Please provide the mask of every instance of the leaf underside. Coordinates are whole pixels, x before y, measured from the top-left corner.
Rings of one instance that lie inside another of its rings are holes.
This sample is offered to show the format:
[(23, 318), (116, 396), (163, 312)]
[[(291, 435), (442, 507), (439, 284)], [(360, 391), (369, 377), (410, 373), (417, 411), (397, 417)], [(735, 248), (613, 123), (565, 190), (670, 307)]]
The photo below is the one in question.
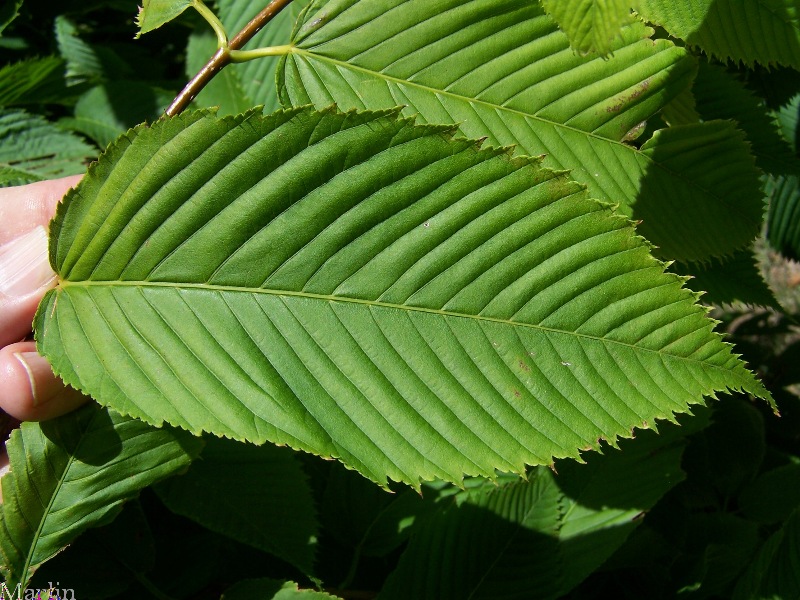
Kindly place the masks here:
[(404, 105), (403, 114), (431, 123), (458, 123), (461, 133), (500, 146), (514, 145), (518, 154), (544, 155), (544, 165), (556, 169), (571, 169), (571, 177), (588, 186), (591, 196), (619, 205), (623, 214), (643, 222), (639, 231), (659, 248), (661, 257), (682, 260), (700, 260), (729, 254), (750, 242), (757, 234), (762, 210), (757, 170), (741, 136), (731, 124), (707, 123), (662, 131), (640, 150), (622, 141), (625, 137), (689, 87), (697, 66), (684, 50), (667, 41), (648, 39), (652, 31), (637, 21), (625, 27), (612, 44), (612, 58), (577, 56), (568, 40), (537, 3), (524, 0), (450, 0), (434, 3), (423, 0), (316, 0), (304, 14), (293, 35), (291, 52), (279, 65), (279, 91), (284, 106), (312, 103), (320, 109), (334, 103), (341, 109), (383, 109)]
[(263, 117), (254, 113), (220, 120), (200, 111), (135, 129), (112, 146), (61, 206), (51, 228), (51, 262), (62, 282), (43, 299), (35, 323), (38, 346), (64, 380), (118, 411), (158, 424), (164, 421), (187, 429), (261, 443), (267, 440), (339, 459), (375, 481), (461, 480), (464, 474), (493, 476), (496, 469), (523, 473), (526, 464), (548, 464), (556, 457), (570, 457), (681, 411), (722, 389), (744, 389), (767, 399), (769, 394), (720, 339), (680, 278), (667, 274), (627, 221), (587, 196), (581, 186), (527, 158), (511, 158), (502, 150), (480, 150), (472, 140), (454, 140), (442, 126), (419, 126), (388, 113), (342, 113), (296, 109)]

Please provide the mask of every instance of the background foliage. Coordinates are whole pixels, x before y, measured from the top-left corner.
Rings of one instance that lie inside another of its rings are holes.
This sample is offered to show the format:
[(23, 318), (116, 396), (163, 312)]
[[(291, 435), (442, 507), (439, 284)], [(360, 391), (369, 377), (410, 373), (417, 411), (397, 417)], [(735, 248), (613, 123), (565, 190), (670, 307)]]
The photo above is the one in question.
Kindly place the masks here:
[[(388, 493), (340, 464), (281, 448), (190, 436), (179, 430), (158, 429), (94, 405), (48, 424), (25, 424), (7, 443), (13, 473), (4, 478), (0, 554), (5, 581), (39, 588), (56, 581), (80, 598), (310, 598), (597, 598), (794, 598), (800, 595), (800, 496), (797, 483), (800, 472), (797, 269), (777, 256), (800, 257), (797, 124), (800, 93), (798, 16), (793, 1), (769, 0), (757, 5), (771, 9), (755, 15), (735, 0), (633, 3), (655, 33), (636, 21), (625, 2), (498, 2), (493, 8), (517, 25), (512, 36), (501, 20), (450, 15), (448, 26), (468, 32), (442, 45), (440, 28), (423, 29), (442, 7), (403, 13), (349, 38), (329, 23), (330, 15), (353, 10), (388, 12), (397, 2), (330, 0), (300, 15), (304, 2), (296, 0), (247, 47), (276, 46), (294, 39), (299, 53), (228, 66), (195, 101), (232, 116), (261, 103), (268, 114), (284, 103), (378, 109), (403, 105), (422, 122), (459, 122), (465, 135), (516, 146), (518, 154), (546, 155), (545, 164), (566, 170), (629, 217), (646, 219), (641, 231), (698, 291), (777, 400), (782, 418), (744, 395), (727, 396), (678, 419), (600, 452), (529, 469), (524, 478), (500, 473), (494, 482), (468, 477), (460, 487), (439, 481), (423, 483), (420, 493), (396, 483)], [(7, 2), (0, 11), (0, 182), (11, 185), (85, 171), (88, 163), (128, 128), (155, 118), (216, 48), (214, 35), (193, 10), (135, 41), (135, 1)], [(232, 34), (263, 6), (257, 0), (220, 0), (214, 9)], [(540, 53), (541, 65), (556, 64), (555, 72), (537, 72), (506, 47), (512, 41)], [(672, 197), (691, 198), (675, 215), (662, 232), (653, 224), (663, 203)], [(452, 68), (420, 70), (412, 59), (436, 51)], [(468, 27), (477, 24), (483, 44), (476, 53)], [(476, 79), (457, 71), (463, 52)], [(716, 36), (747, 23), (746, 35)], [(713, 213), (692, 213), (706, 196)], [(598, 100), (609, 99), (598, 114), (587, 109)], [(762, 271), (777, 285), (775, 294), (763, 283)], [(766, 231), (754, 247), (748, 242), (762, 228)], [(516, 94), (504, 76), (519, 78)], [(564, 111), (576, 115), (562, 128)], [(403, 45), (393, 37), (410, 31)]]

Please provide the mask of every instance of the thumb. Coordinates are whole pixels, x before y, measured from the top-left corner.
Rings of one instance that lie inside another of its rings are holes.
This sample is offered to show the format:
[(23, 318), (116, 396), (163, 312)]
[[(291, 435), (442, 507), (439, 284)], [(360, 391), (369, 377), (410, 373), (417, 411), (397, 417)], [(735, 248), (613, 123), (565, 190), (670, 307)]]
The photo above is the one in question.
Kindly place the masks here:
[(55, 284), (56, 277), (49, 264), (47, 234), (43, 226), (38, 226), (32, 230), (12, 240), (0, 247), (0, 346), (20, 340), (30, 332), (32, 320), (38, 304), (46, 291)]

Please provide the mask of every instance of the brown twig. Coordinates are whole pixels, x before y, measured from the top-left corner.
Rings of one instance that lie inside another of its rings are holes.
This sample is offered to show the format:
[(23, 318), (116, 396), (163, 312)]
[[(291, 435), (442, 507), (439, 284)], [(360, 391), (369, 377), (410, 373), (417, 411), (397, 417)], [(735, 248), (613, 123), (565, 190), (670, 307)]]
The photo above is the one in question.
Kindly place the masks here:
[(240, 49), (283, 9), (290, 4), (292, 0), (273, 0), (261, 11), (240, 31), (231, 39), (227, 47), (219, 49), (195, 76), (191, 79), (166, 110), (165, 115), (172, 117), (182, 112), (197, 95), (211, 80), (220, 71), (231, 62), (230, 51)]

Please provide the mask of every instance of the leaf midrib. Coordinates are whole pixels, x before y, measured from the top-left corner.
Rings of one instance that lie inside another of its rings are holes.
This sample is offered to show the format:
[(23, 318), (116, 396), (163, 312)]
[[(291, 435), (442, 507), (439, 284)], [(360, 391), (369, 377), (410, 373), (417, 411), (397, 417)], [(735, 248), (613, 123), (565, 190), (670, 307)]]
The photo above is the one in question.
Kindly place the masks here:
[(490, 109), (502, 111), (558, 128), (569, 131), (613, 145), (621, 147), (635, 156), (641, 158), (671, 176), (682, 181), (688, 186), (694, 188), (728, 206), (727, 199), (702, 186), (692, 179), (687, 179), (677, 172), (654, 160), (649, 156), (631, 145), (571, 126), (567, 124), (549, 120), (538, 115), (528, 113), (502, 105), (460, 95), (446, 90), (442, 90), (391, 76), (343, 61), (304, 50), (295, 46), (289, 46), (289, 50), (286, 55), (296, 54), (323, 62), (327, 62), (336, 66), (359, 72), (397, 84), (416, 88), (435, 95), (437, 94), (447, 96), (459, 101), (483, 106)]
[(22, 573), (20, 573), (20, 581), (24, 581), (26, 586), (30, 579), (28, 574), (31, 569), (33, 557), (44, 528), (45, 523), (52, 511), (51, 510), (60, 491), (66, 482), (68, 474), (75, 460), (76, 456), (85, 440), (91, 423), (94, 419), (94, 415), (91, 420), (84, 426), (80, 432), (80, 439), (71, 452), (61, 474), (52, 490), (49, 501), (44, 509), (43, 513), (33, 537), (29, 553), (28, 551)]
[(605, 344), (611, 344), (631, 349), (635, 351), (653, 353), (657, 355), (704, 365), (729, 374), (730, 369), (701, 360), (683, 356), (664, 351), (646, 348), (622, 341), (546, 326), (486, 316), (451, 311), (342, 296), (319, 294), (301, 291), (263, 288), (254, 288), (202, 283), (184, 283), (141, 281), (75, 281), (61, 280), (56, 290), (67, 290), (71, 287), (104, 287), (163, 288), (177, 290), (194, 289), (230, 293), (261, 294), (280, 297), (284, 296), (331, 302), (335, 302), (437, 315), (444, 317), (461, 318), (478, 321), (532, 329), (544, 332), (571, 336)]

